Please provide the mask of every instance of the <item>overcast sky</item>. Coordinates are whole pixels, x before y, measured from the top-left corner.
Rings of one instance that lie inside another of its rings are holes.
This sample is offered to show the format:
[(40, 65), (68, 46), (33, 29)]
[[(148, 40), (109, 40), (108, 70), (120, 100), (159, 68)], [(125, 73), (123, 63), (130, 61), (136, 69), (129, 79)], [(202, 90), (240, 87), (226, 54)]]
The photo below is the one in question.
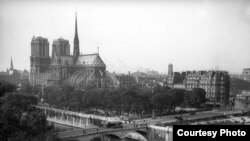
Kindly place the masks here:
[(83, 53), (96, 53), (98, 45), (100, 48), (100, 54), (107, 66), (107, 71), (124, 73), (149, 69), (157, 70), (161, 73), (167, 73), (169, 63), (171, 62), (174, 66), (174, 71), (197, 70), (209, 70), (213, 69), (226, 70), (232, 73), (240, 73), (242, 69), (250, 67), (250, 2), (241, 0), (179, 0), (158, 0), (154, 1), (144, 0), (127, 1), (123, 0), (117, 1), (73, 1), (59, 1), (55, 0), (45, 1), (40, 0), (36, 1), (27, 0), (22, 1), (16, 0), (0, 0), (0, 70), (6, 70), (10, 65), (10, 58), (13, 57), (14, 68), (19, 69), (30, 69), (30, 60), (31, 48), (30, 44), (33, 36), (40, 36), (48, 38), (50, 45), (50, 55), (51, 53), (51, 45), (54, 40), (60, 37), (70, 40), (71, 52), (73, 51), (73, 46), (75, 14), (76, 8), (78, 17), (78, 31), (80, 43), (80, 51)]

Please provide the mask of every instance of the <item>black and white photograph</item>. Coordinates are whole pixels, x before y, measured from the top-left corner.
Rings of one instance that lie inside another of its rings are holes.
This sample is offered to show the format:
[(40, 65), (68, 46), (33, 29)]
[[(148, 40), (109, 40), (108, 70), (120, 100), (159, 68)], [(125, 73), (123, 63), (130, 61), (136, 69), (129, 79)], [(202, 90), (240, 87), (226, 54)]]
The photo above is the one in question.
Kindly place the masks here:
[(232, 136), (243, 141), (250, 136), (250, 0), (0, 0), (0, 141), (162, 141), (189, 140), (228, 140)]

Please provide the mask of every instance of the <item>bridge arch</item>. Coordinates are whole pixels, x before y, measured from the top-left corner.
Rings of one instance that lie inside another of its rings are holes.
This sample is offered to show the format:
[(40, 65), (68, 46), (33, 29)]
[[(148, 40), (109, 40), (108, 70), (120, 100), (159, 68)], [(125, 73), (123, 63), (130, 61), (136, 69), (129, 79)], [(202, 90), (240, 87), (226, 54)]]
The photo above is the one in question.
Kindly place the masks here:
[(93, 138), (89, 141), (102, 141), (101, 137), (99, 136)]
[(123, 138), (127, 138), (136, 140), (141, 141), (147, 141), (147, 139), (141, 134), (137, 132), (139, 131), (134, 131), (136, 132), (130, 132), (126, 134)]
[(120, 139), (122, 138), (117, 135), (110, 133), (108, 134), (106, 134), (104, 135), (110, 138)]
[(144, 136), (148, 135), (147, 134), (147, 132), (145, 131), (139, 130), (137, 130), (135, 131)]

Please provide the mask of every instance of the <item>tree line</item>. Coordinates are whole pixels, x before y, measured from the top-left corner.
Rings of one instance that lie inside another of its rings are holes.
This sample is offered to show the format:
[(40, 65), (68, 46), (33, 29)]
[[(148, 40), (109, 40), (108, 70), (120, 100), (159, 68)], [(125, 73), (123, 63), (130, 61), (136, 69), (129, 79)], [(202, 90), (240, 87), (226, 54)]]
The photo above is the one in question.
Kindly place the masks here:
[(115, 114), (139, 114), (137, 115), (146, 114), (150, 114), (153, 110), (159, 114), (166, 113), (170, 112), (174, 110), (176, 106), (187, 107), (199, 107), (206, 102), (206, 94), (205, 90), (200, 88), (196, 88), (191, 91), (189, 91), (178, 89), (171, 89), (167, 87), (157, 86), (153, 89), (153, 93), (151, 90), (146, 90), (142, 87), (132, 87), (128, 89), (99, 89), (79, 90), (75, 90), (71, 87), (66, 87), (60, 88), (46, 87), (43, 91), (43, 95), (40, 94), (40, 98), (43, 98), (44, 102), (55, 107), (75, 111), (89, 112), (90, 111), (102, 111), (104, 115)]
[(232, 95), (241, 94), (243, 90), (250, 90), (250, 82), (248, 81), (237, 78), (232, 77), (230, 80), (231, 85), (230, 87), (230, 91)]

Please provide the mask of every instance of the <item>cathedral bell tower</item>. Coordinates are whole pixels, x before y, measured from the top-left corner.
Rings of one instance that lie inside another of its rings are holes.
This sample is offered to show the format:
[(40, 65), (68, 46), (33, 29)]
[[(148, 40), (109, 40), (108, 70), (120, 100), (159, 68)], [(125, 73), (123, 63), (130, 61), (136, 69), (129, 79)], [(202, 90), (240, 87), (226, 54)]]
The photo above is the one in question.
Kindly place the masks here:
[(75, 29), (74, 44), (74, 52), (73, 50), (74, 64), (75, 64), (79, 55), (79, 40), (78, 36), (77, 21), (77, 14), (76, 12), (75, 23)]
[(46, 71), (49, 67), (50, 63), (49, 50), (49, 43), (47, 38), (39, 37), (35, 37), (35, 35), (32, 39), (31, 44), (31, 50), (30, 63), (31, 71), (33, 71), (37, 73), (42, 73)]

